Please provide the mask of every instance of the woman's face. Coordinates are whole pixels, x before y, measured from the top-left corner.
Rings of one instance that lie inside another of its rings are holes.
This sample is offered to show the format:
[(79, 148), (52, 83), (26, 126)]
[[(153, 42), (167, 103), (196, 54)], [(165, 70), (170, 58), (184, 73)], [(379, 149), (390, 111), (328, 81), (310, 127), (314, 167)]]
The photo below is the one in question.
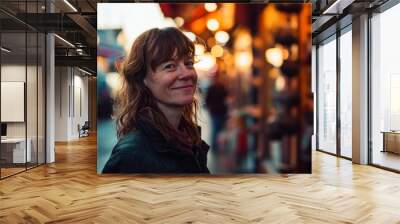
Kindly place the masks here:
[(193, 100), (197, 82), (197, 74), (193, 66), (194, 63), (193, 60), (188, 58), (178, 59), (175, 57), (166, 62), (163, 63), (156, 67), (155, 71), (152, 72), (146, 75), (144, 82), (158, 102), (164, 104), (168, 106), (175, 106), (181, 107), (189, 104), (193, 102)]

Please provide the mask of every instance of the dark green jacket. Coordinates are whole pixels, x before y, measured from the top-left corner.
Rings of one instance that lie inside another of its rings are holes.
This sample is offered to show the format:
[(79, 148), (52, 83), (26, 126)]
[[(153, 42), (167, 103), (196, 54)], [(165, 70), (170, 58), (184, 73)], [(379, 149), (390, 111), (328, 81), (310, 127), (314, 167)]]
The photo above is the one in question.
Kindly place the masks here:
[(132, 131), (120, 138), (113, 150), (111, 155), (104, 168), (102, 173), (188, 173), (209, 173), (207, 166), (207, 154), (209, 147), (203, 140), (199, 145), (193, 146), (192, 150), (185, 152), (178, 150), (174, 140), (166, 141), (162, 136), (160, 132), (155, 129), (152, 125), (140, 120), (137, 130)]

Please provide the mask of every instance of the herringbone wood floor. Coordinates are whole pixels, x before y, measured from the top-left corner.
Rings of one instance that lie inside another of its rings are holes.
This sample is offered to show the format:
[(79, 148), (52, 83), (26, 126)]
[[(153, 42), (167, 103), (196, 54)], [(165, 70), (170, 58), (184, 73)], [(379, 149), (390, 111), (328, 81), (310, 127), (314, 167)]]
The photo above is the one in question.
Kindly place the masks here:
[(350, 161), (336, 158), (316, 151), (313, 155), (313, 175), (292, 175), (286, 176), (256, 175), (212, 177), (176, 176), (159, 177), (155, 176), (138, 176), (116, 175), (100, 176), (96, 174), (96, 139), (91, 137), (67, 144), (57, 144), (56, 151), (57, 163), (40, 167), (4, 180), (0, 181), (0, 223), (178, 223), (374, 223), (400, 223), (400, 175), (368, 166), (352, 165)]

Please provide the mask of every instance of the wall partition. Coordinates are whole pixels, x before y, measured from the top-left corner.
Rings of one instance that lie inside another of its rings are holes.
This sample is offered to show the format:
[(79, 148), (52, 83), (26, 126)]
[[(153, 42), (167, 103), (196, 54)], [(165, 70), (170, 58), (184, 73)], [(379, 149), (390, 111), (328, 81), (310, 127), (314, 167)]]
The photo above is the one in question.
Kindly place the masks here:
[(11, 175), (26, 170), (26, 162), (30, 162), (31, 154), (31, 150), (26, 150), (27, 143), (26, 134), (26, 122), (25, 99), (27, 67), (26, 62), (27, 55), (26, 48), (26, 32), (12, 32), (8, 33), (2, 32), (1, 37), (2, 54), (1, 59), (1, 103), (0, 107), (1, 113), (1, 118), (2, 134), (0, 148), (1, 146), (1, 173), (2, 177)]
[[(20, 17), (25, 14), (13, 14), (2, 8), (7, 2), (0, 3), (0, 19), (8, 22), (1, 22), (0, 33), (0, 44), (1, 50), (0, 65), (1, 97), (0, 101), (1, 119), (0, 169), (0, 177), (1, 179), (37, 166), (41, 164), (45, 163), (45, 71), (44, 67), (45, 63), (45, 35), (41, 32), (23, 22)], [(39, 1), (31, 2), (21, 1), (16, 5), (20, 11), (32, 13), (39, 11)]]

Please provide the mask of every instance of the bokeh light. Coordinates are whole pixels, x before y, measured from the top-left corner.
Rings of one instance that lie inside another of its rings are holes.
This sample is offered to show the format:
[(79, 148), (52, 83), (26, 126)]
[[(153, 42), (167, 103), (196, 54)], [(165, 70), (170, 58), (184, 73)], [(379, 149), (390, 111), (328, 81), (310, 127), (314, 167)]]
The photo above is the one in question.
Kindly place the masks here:
[(178, 27), (182, 27), (184, 23), (184, 19), (181, 17), (176, 17), (174, 20), (176, 24)]
[(220, 25), (219, 26), (219, 22), (215, 19), (209, 19), (207, 22), (207, 28), (212, 31), (214, 31), (218, 30)]
[(217, 41), (217, 43), (224, 44), (228, 42), (230, 37), (229, 38), (229, 34), (227, 32), (223, 31), (219, 31), (215, 34), (215, 38)]
[(251, 53), (252, 52), (244, 51), (243, 52), (239, 52), (235, 54), (235, 64), (237, 67), (239, 71), (243, 72), (247, 72), (251, 67), (252, 61), (253, 61), (253, 57)]
[(216, 58), (212, 55), (210, 53), (206, 53), (201, 56), (199, 56), (199, 62), (198, 62), (194, 65), (195, 69), (197, 69), (203, 71), (208, 71), (212, 69), (216, 64)]
[(211, 49), (211, 54), (215, 57), (222, 57), (223, 55), (224, 50), (223, 47), (222, 47), (219, 45), (214, 45)]
[(211, 12), (215, 11), (217, 8), (217, 4), (215, 3), (205, 3), (204, 6), (206, 11)]
[(196, 35), (194, 33), (190, 32), (183, 32), (193, 43), (196, 39)]
[(200, 44), (195, 44), (195, 55), (198, 56), (202, 56), (204, 54), (205, 50), (205, 49), (204, 45)]
[(283, 53), (281, 49), (279, 48), (271, 48), (266, 50), (265, 55), (267, 62), (274, 66), (274, 67), (278, 67), (282, 66), (283, 62)]
[(286, 82), (284, 78), (285, 77), (279, 76), (278, 76), (275, 83), (275, 88), (277, 91), (281, 91), (285, 88)]

